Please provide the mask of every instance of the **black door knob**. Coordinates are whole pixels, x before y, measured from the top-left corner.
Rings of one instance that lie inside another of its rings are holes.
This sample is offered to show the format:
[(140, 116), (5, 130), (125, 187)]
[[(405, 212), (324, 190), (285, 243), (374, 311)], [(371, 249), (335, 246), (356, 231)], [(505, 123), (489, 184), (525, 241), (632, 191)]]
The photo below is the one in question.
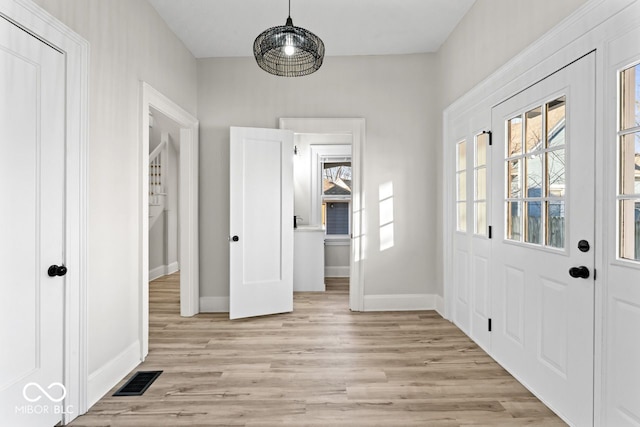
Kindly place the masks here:
[(232, 241), (235, 242), (239, 241), (239, 237), (236, 235), (235, 235), (232, 237)]
[(67, 273), (67, 269), (64, 265), (60, 266), (55, 265), (51, 265), (48, 270), (48, 275), (51, 277), (59, 276), (63, 276)]
[(589, 269), (585, 266), (582, 266), (578, 267), (574, 267), (570, 268), (569, 273), (571, 277), (577, 278), (581, 278), (585, 279), (589, 278), (590, 274)]

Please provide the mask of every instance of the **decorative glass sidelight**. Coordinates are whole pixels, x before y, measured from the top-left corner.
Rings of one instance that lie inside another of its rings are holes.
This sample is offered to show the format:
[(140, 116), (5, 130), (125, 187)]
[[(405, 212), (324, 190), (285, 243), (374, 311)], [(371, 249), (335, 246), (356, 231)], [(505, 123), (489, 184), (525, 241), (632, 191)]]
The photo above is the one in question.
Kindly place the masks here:
[(632, 260), (640, 260), (640, 64), (624, 69), (620, 74), (619, 95), (619, 102), (618, 151), (619, 164), (618, 171), (618, 220), (619, 254), (620, 258)]
[(490, 133), (484, 132), (475, 136), (474, 179), (474, 234), (482, 236), (487, 236), (488, 232), (487, 215), (487, 159), (490, 137)]
[(456, 230), (462, 232), (467, 232), (467, 202), (466, 181), (467, 177), (466, 173), (467, 151), (466, 141), (464, 140), (456, 143), (456, 219)]

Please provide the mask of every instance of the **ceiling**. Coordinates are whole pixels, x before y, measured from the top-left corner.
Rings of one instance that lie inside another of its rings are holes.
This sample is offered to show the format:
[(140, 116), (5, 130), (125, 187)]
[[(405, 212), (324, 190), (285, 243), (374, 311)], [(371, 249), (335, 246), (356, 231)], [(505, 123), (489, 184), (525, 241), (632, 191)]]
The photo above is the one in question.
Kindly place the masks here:
[[(325, 42), (326, 56), (401, 54), (431, 52), (436, 52), (476, 0), (292, 0), (291, 15), (294, 25), (305, 28), (318, 36)], [(184, 43), (196, 58), (252, 56), (253, 43), (258, 34), (270, 27), (284, 25), (288, 14), (288, 1), (284, 0), (151, 0), (149, 1), (172, 30)]]

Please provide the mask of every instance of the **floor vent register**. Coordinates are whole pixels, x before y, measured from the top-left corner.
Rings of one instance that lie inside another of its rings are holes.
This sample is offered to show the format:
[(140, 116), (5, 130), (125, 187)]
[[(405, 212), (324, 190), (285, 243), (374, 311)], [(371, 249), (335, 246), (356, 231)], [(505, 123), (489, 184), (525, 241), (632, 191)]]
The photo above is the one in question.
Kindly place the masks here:
[(138, 396), (143, 394), (158, 377), (163, 371), (138, 371), (117, 391), (112, 396)]

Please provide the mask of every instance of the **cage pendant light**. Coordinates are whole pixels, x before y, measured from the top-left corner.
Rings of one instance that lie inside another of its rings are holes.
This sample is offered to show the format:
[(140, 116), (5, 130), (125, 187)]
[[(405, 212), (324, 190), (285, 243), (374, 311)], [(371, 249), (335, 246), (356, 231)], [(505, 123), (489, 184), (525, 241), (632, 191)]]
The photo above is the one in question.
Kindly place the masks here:
[(261, 33), (254, 41), (254, 55), (258, 64), (264, 71), (277, 76), (296, 77), (310, 74), (316, 71), (321, 67), (324, 56), (324, 44), (320, 38), (306, 29), (294, 26), (290, 14), (290, 0), (289, 1), (289, 15), (284, 26), (279, 26), (270, 28)]

